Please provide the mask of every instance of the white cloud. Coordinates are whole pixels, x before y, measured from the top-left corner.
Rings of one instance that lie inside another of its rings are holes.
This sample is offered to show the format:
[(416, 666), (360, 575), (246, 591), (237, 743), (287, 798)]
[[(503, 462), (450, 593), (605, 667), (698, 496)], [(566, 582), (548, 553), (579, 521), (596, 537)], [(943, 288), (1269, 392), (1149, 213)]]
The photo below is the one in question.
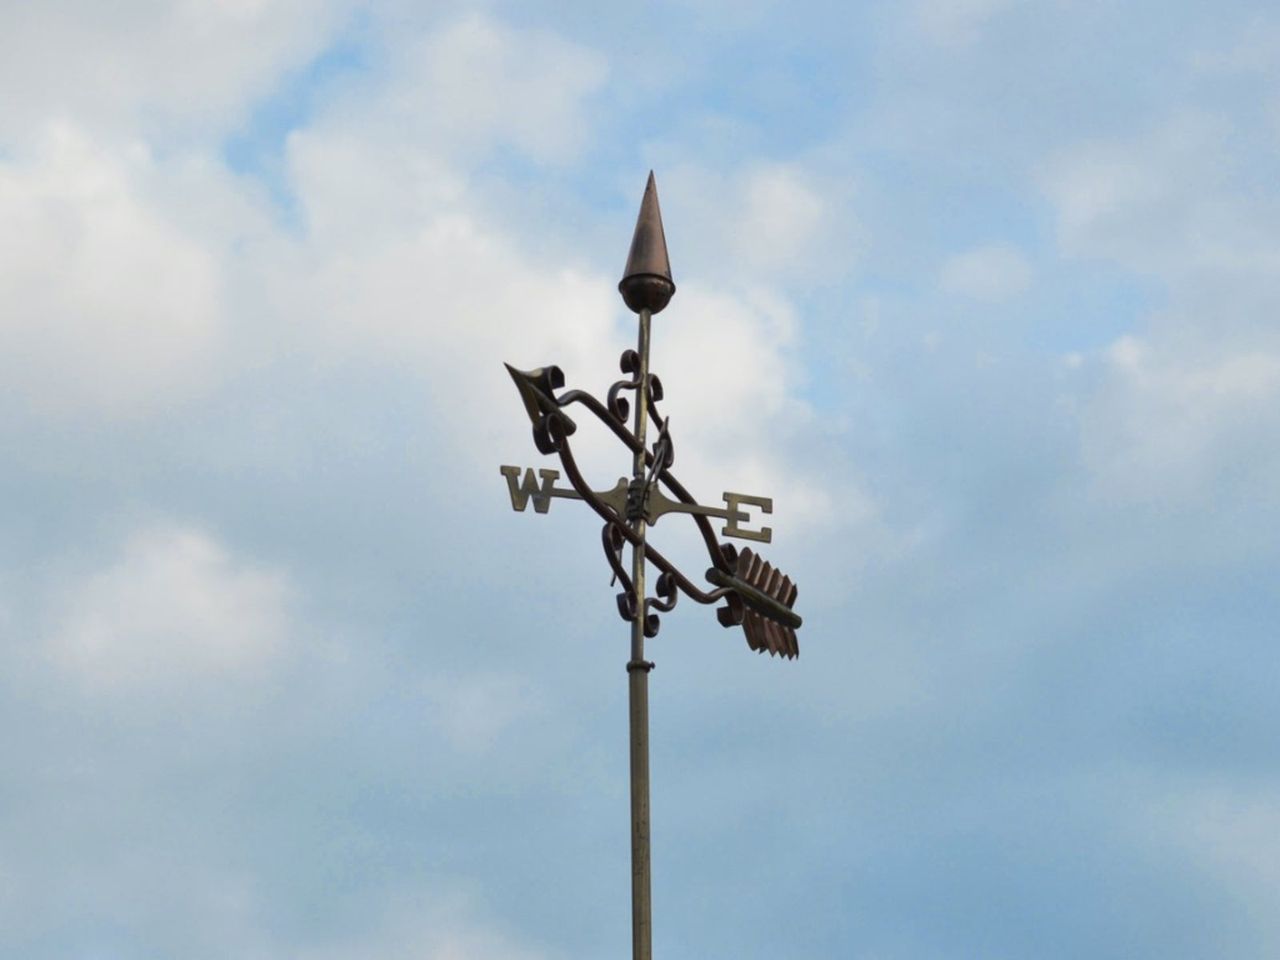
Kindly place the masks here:
[[(5, 196), (4, 279), (0, 378), (32, 435), (43, 427), (28, 407), (137, 413), (197, 394), (262, 336), (283, 346), (270, 370), (245, 371), (241, 423), (196, 405), (178, 410), (162, 435), (139, 423), (100, 440), (131, 467), (104, 485), (68, 470), (49, 484), (18, 460), (17, 543), (61, 556), (70, 527), (92, 552), (95, 521), (131, 502), (204, 500), (242, 527), (253, 510), (283, 511), (255, 535), (315, 566), (306, 582), (331, 585), (354, 568), (378, 588), (315, 598), (341, 621), (333, 658), (290, 656), (290, 580), (278, 569), (181, 523), (141, 532), (101, 567), (71, 579), (45, 636), (57, 684), (12, 688), (13, 742), (6, 839), (27, 853), (0, 868), (1, 938), (16, 955), (57, 937), (69, 952), (102, 949), (331, 960), (530, 960), (547, 955), (502, 916), (570, 945), (525, 884), (494, 882), (495, 905), (482, 909), (444, 884), (401, 897), (439, 860), (491, 877), (548, 862), (543, 846), (595, 848), (613, 829), (584, 792), (566, 796), (560, 762), (582, 767), (580, 751), (535, 758), (550, 827), (506, 864), (491, 812), (530, 793), (452, 777), (442, 738), (496, 770), (531, 761), (519, 737), (540, 739), (542, 692), (510, 674), (446, 672), (422, 688), (415, 677), (436, 652), (415, 599), (459, 546), (458, 506), (386, 473), (406, 439), (427, 449), (423, 481), (459, 491), (483, 475), (495, 510), (506, 512), (496, 461), (533, 456), (517, 399), (499, 363), (562, 362), (572, 384), (600, 392), (635, 324), (621, 312), (612, 274), (557, 257), (486, 209), (508, 168), (576, 161), (597, 135), (591, 116), (605, 61), (577, 45), (478, 16), (425, 36), (389, 28), (365, 71), (341, 80), (354, 94), (338, 108), (317, 99), (284, 158), (302, 228), (256, 236), (252, 257), (229, 256), (227, 238), (262, 229), (251, 212), (175, 188), (172, 142), (141, 128), (175, 124), (214, 145), (253, 99), (321, 43), (326, 6), (272, 2), (75, 4), (54, 1), (0, 16), (1, 131), (42, 128), (50, 104), (72, 119), (67, 147), (0, 147)], [(664, 191), (672, 233), (680, 295), (655, 324), (655, 367), (666, 383), (681, 476), (709, 503), (725, 488), (774, 495), (781, 542), (806, 519), (848, 514), (845, 437), (815, 445), (797, 351), (830, 349), (830, 369), (849, 369), (852, 350), (873, 374), (856, 393), (822, 385), (830, 406), (852, 418), (884, 489), (940, 430), (972, 421), (942, 408), (966, 386), (911, 366), (920, 329), (887, 323), (874, 353), (837, 329), (824, 344), (804, 344), (803, 320), (780, 289), (809, 270), (845, 269), (859, 248), (848, 196), (804, 164), (748, 161), (724, 177), (704, 168), (705, 199)], [(1254, 472), (1277, 436), (1275, 346), (1240, 336), (1216, 350), (1199, 337), (1179, 346), (1156, 330), (1113, 347), (1088, 438), (1096, 467), (1140, 493), (1148, 479), (1207, 477), (1243, 464)], [(819, 642), (831, 684), (851, 662), (903, 712), (914, 634), (997, 648), (1021, 615), (992, 585), (1001, 547), (968, 549), (963, 601), (948, 586), (944, 538), (930, 520), (910, 531), (923, 546), (913, 557), (874, 553), (864, 579), (865, 538), (813, 552), (837, 586), (804, 580), (833, 606), (808, 629), (834, 638), (845, 604), (859, 607), (852, 656)], [(1145, 145), (1120, 144), (1062, 181), (1064, 250), (1174, 274), (1200, 239), (1242, 224), (1265, 240), (1268, 217), (1223, 194), (1203, 166), (1160, 174), (1144, 198)], [(1258, 801), (1226, 803), (1223, 865), (1259, 873), (1261, 908), (1275, 916), (1274, 823)], [(75, 700), (77, 686), (132, 692), (175, 681), (181, 693), (203, 682), (234, 719), (165, 712), (139, 719)], [(894, 515), (954, 515), (987, 481), (966, 469), (921, 472), (923, 487), (885, 491)], [(1038, 445), (1003, 484), (1014, 534), (1040, 531)], [(906, 753), (881, 792), (886, 807), (909, 794), (940, 749), (963, 755), (969, 730)], [(1001, 4), (930, 4), (944, 43), (978, 39)], [(1012, 296), (1018, 271), (978, 261), (954, 266), (954, 288), (971, 296)], [(1089, 595), (1104, 572), (1084, 584), (1052, 577), (1071, 626), (1107, 614)], [(1028, 410), (986, 420), (995, 463), (1041, 408), (1027, 383)], [(249, 711), (237, 680), (287, 669), (301, 682)], [(879, 262), (869, 284), (894, 313), (908, 311), (918, 291)], [(23, 15), (41, 24), (64, 16), (63, 56), (49, 57), (35, 33), (4, 29)], [(1163, 230), (1164, 216), (1198, 187), (1210, 197), (1184, 232)], [(762, 77), (781, 70), (821, 94), (823, 70), (764, 55)], [(729, 272), (692, 269), (681, 248), (694, 230)], [(1066, 922), (1108, 914), (1108, 876), (1100, 894), (1066, 905)], [(848, 290), (833, 282), (810, 298), (829, 321)], [(729, 912), (723, 929), (786, 956)], [(497, 566), (444, 578), (479, 581), (521, 561), (498, 555)], [(874, 648), (907, 649), (907, 661), (864, 664)], [(599, 869), (625, 881), (625, 842)], [(477, 513), (464, 534), (483, 544), (495, 528)], [(567, 172), (599, 186), (610, 174), (573, 162)], [(587, 243), (561, 221), (549, 246)], [(403, 517), (405, 539), (366, 549)], [(542, 571), (524, 565), (510, 606)], [(1036, 730), (1014, 703), (999, 720)], [(39, 309), (10, 315), (15, 290)], [(542, 198), (569, 177), (535, 178)], [(404, 724), (428, 726), (424, 754)], [(872, 17), (873, 61), (888, 63)], [(773, 39), (743, 34), (733, 53)], [(814, 674), (789, 671), (797, 696)], [(283, 457), (268, 444), (277, 437), (299, 448)], [(449, 608), (478, 604), (463, 594), (440, 601)], [(1248, 255), (1248, 236), (1218, 249)], [(1091, 359), (1070, 383), (1094, 382)], [(694, 835), (676, 821), (672, 844)], [(911, 834), (911, 816), (889, 830)]]
[(482, 753), (493, 748), (501, 736), (514, 725), (527, 719), (542, 709), (541, 698), (528, 679), (523, 677), (496, 675), (441, 677), (437, 675), (429, 678), (426, 684), (425, 696), (432, 709), (432, 714), (455, 749), (468, 753)]
[(973, 249), (952, 257), (943, 264), (940, 277), (940, 285), (945, 292), (993, 303), (1009, 300), (1025, 292), (1031, 284), (1033, 274), (1032, 267), (1022, 252), (1011, 246), (995, 244)]
[(290, 951), (301, 960), (362, 960), (371, 956), (385, 960), (543, 960), (549, 956), (545, 951), (518, 942), (495, 921), (484, 916), (476, 895), (456, 886), (423, 890), (416, 893), (399, 891), (382, 907), (381, 915), (362, 933), (322, 947)]
[(1280, 294), (1280, 230), (1274, 198), (1257, 192), (1249, 153), (1227, 149), (1228, 142), (1243, 134), (1224, 118), (1181, 112), (1127, 138), (1076, 145), (1046, 167), (1042, 183), (1057, 212), (1059, 241), (1064, 252), (1076, 257), (1108, 261), (1160, 283), (1169, 305), (1148, 317), (1144, 335), (1118, 338), (1105, 353), (1106, 379), (1086, 406), (1082, 423), (1085, 460), (1109, 493), (1131, 499), (1212, 499), (1229, 485), (1240, 494), (1269, 498), (1280, 478), (1280, 350), (1272, 319)]
[(747, 261), (743, 266), (768, 267), (778, 262), (799, 259), (814, 242), (823, 226), (829, 210), (815, 189), (795, 169), (779, 166), (767, 166), (752, 170), (746, 175), (742, 190), (744, 203), (734, 230), (737, 239), (736, 252)]
[[(1076, 255), (1111, 255), (1125, 249), (1117, 245), (1131, 229), (1149, 227), (1143, 220), (1166, 216), (1177, 210), (1173, 202), (1178, 175), (1168, 162), (1151, 155), (1156, 152), (1140, 144), (1092, 143), (1077, 146), (1054, 162), (1045, 179), (1047, 192), (1057, 211), (1060, 240), (1067, 251)], [(1175, 155), (1185, 152), (1184, 139), (1195, 135), (1192, 131), (1171, 132), (1160, 138)]]
[[(789, 532), (827, 518), (831, 499), (821, 483), (788, 467), (784, 443), (810, 424), (812, 414), (808, 406), (794, 397), (798, 371), (789, 355), (798, 324), (792, 309), (784, 299), (760, 287), (737, 296), (690, 282), (678, 290), (676, 301), (654, 321), (662, 335), (654, 340), (653, 369), (661, 375), (667, 399), (659, 406), (671, 419), (677, 459), (675, 472), (702, 502), (716, 502), (724, 490), (774, 497), (776, 510), (783, 512)], [(777, 523), (758, 516), (753, 522)]]
[[(615, 278), (544, 260), (486, 219), (464, 171), (470, 154), (502, 142), (553, 163), (581, 147), (588, 99), (606, 75), (601, 56), (544, 32), (514, 29), (488, 17), (471, 16), (441, 29), (388, 35), (390, 68), (353, 78), (350, 98), (328, 105), (287, 143), (286, 167), (307, 231), (299, 238), (274, 230), (230, 190), (216, 171), (194, 179), (189, 198), (173, 188), (182, 178), (139, 143), (113, 149), (64, 124), (38, 159), (8, 167), (0, 200), (26, 227), (4, 280), (14, 311), (1, 323), (8, 387), (29, 405), (57, 413), (99, 411), (115, 417), (162, 408), (196, 395), (257, 349), (225, 315), (230, 302), (260, 317), (253, 335), (325, 365), (392, 366), (425, 384), (441, 431), (475, 459), (519, 429), (519, 408), (500, 364), (558, 362), (575, 385), (600, 393), (633, 335), (616, 296)], [(701, 333), (661, 371), (681, 393), (677, 433), (685, 469), (720, 459), (717, 486), (765, 485), (796, 518), (823, 512), (815, 484), (798, 481), (762, 435), (772, 423), (785, 433), (805, 417), (803, 406), (787, 400), (797, 381), (786, 360), (792, 322), (784, 299), (760, 289), (736, 295), (682, 284), (675, 314), (698, 318), (671, 328)], [(849, 210), (818, 179), (795, 165), (744, 166), (710, 220), (733, 245), (729, 258), (745, 272), (774, 277), (848, 255)], [(587, 429), (577, 439), (585, 466), (612, 482), (617, 454), (601, 431)], [(725, 426), (725, 398), (753, 409), (752, 419)], [(227, 252), (245, 234), (254, 242), (253, 267)], [(249, 21), (270, 12), (246, 7)]]
[(1267, 75), (1280, 70), (1280, 22), (1273, 16), (1257, 15), (1248, 19), (1234, 40), (1224, 46), (1204, 48), (1194, 53), (1191, 58), (1192, 65), (1197, 69), (1209, 73), (1250, 75), (1255, 74)]
[(295, 306), (311, 319), (314, 342), (309, 345), (327, 363), (369, 365), (411, 374), (427, 391), (441, 440), (455, 443), (460, 458), (481, 458), (520, 423), (520, 406), (502, 365), (505, 360), (521, 368), (557, 362), (576, 384), (585, 376), (607, 377), (615, 364), (613, 319), (619, 310), (614, 287), (606, 279), (538, 262), (498, 232), (462, 212), (437, 215), (401, 232), (392, 231), (366, 247), (357, 240), (354, 249), (323, 245), (308, 251), (309, 265), (296, 279)]
[(312, 0), (121, 0), (105, 4), (91, 0), (52, 0), (36, 4), (13, 3), (0, 5), (0, 101), (6, 105), (0, 116), (0, 142), (19, 140), (54, 117), (69, 117), (98, 131), (135, 129), (159, 122), (202, 140), (242, 121), (250, 102), (269, 93), (285, 70), (303, 64), (321, 49), (350, 4)]
[(543, 31), (515, 31), (476, 15), (425, 39), (421, 46), (409, 49), (408, 56), (421, 72), (414, 71), (413, 79), (420, 87), (422, 99), (414, 107), (424, 107), (421, 123), (429, 124), (434, 136), (459, 144), (493, 141), (510, 142), (538, 160), (561, 160), (574, 156), (584, 143), (590, 125), (583, 120), (584, 100), (604, 82), (607, 62), (598, 54)]
[(607, 62), (600, 54), (545, 31), (513, 28), (495, 19), (477, 13), (439, 29), (406, 32), (388, 38), (389, 63), (368, 85), (352, 89), (344, 100), (331, 109), (330, 117), (340, 129), (357, 132), (360, 139), (430, 152), (458, 160), (472, 159), (496, 146), (508, 144), (538, 162), (559, 163), (575, 157), (587, 142), (589, 100), (607, 78)]
[(194, 393), (207, 379), (219, 348), (220, 269), (207, 244), (178, 227), (161, 206), (146, 198), (143, 185), (157, 176), (149, 150), (136, 143), (113, 153), (67, 125), (53, 125), (34, 154), (0, 167), (0, 291), (0, 379), (10, 401), (59, 414), (91, 412), (107, 416), (132, 414)]
[(664, 205), (670, 207), (681, 232), (671, 237), (678, 274), (692, 264), (704, 275), (761, 284), (807, 283), (819, 278), (828, 283), (847, 275), (857, 265), (866, 243), (864, 227), (857, 214), (850, 178), (825, 176), (801, 163), (749, 162), (729, 174), (692, 164), (673, 165), (660, 172), (659, 185)]
[[(409, 107), (418, 108), (422, 94), (416, 74), (403, 71), (363, 103), (358, 116), (346, 105), (290, 139), (289, 164), (309, 229), (285, 299), (314, 320), (315, 348), (328, 362), (390, 364), (423, 380), (438, 409), (451, 412), (439, 425), (484, 475), (493, 469), (484, 452), (527, 437), (514, 393), (500, 361), (529, 368), (553, 361), (564, 369), (570, 385), (601, 394), (616, 374), (617, 354), (634, 343), (634, 319), (623, 313), (614, 276), (547, 261), (483, 216), (445, 135), (416, 137)], [(787, 358), (796, 325), (786, 300), (760, 284), (736, 293), (681, 281), (676, 302), (655, 320), (655, 367), (669, 390), (681, 479), (715, 477), (697, 493), (715, 502), (725, 488), (773, 494), (790, 522), (806, 522), (824, 514), (827, 502), (815, 483), (798, 478), (769, 432), (789, 437), (807, 422), (807, 408), (793, 399), (797, 371)], [(692, 233), (730, 242), (723, 256), (736, 273), (774, 278), (850, 255), (849, 245), (833, 242), (850, 231), (847, 205), (827, 195), (821, 182), (796, 166), (754, 164), (711, 191), (688, 190), (698, 171), (676, 174), (671, 192), (694, 207), (680, 216)], [(570, 59), (581, 55), (539, 36), (522, 34), (473, 18), (407, 48), (434, 48), (449, 38), (503, 61), (498, 72), (513, 70), (507, 61), (526, 59), (521, 71), (556, 69), (543, 47)], [(617, 444), (585, 414), (574, 446), (588, 476), (610, 486), (620, 473)], [(552, 88), (539, 80), (521, 100), (521, 110), (538, 114), (538, 91)], [(620, 258), (629, 238), (618, 237)], [(749, 408), (750, 416), (725, 416)]]
[(419, 228), (443, 213), (467, 209), (466, 176), (454, 165), (430, 150), (390, 137), (380, 138), (365, 130), (336, 121), (293, 132), (287, 142), (288, 174), (306, 222), (308, 246), (340, 244), (365, 248)]
[(113, 562), (69, 585), (59, 598), (60, 616), (50, 635), (50, 654), (59, 665), (91, 688), (130, 690), (206, 676), (221, 677), (254, 672), (276, 658), (286, 641), (290, 587), (281, 571), (235, 559), (220, 543), (198, 529), (167, 525), (139, 533), (129, 540)]
[[(500, 362), (529, 367), (555, 361), (565, 370), (569, 385), (600, 394), (617, 377), (617, 353), (633, 344), (633, 319), (616, 326), (621, 309), (613, 278), (543, 265), (504, 237), (462, 212), (436, 216), (400, 233), (393, 231), (365, 250), (318, 250), (295, 302), (316, 322), (317, 346), (331, 362), (391, 363), (420, 377), (438, 410), (450, 412), (437, 423), (462, 456), (486, 473), (493, 467), (483, 459), (514, 435), (528, 445), (517, 399)], [(817, 483), (797, 475), (773, 436), (788, 439), (809, 424), (808, 408), (794, 398), (798, 372), (788, 358), (796, 322), (787, 301), (761, 288), (736, 296), (691, 283), (682, 285), (672, 306), (655, 320), (653, 367), (666, 386), (678, 458), (678, 476), (714, 503), (724, 489), (773, 495), (793, 529), (825, 516), (829, 502)], [(621, 471), (617, 445), (587, 414), (575, 415), (582, 428), (574, 438), (575, 450), (587, 474), (608, 487)]]
[(1280, 489), (1280, 384), (1280, 353), (1249, 349), (1205, 355), (1157, 348), (1137, 337), (1123, 337), (1107, 350), (1108, 383), (1091, 407), (1084, 423), (1085, 457), (1112, 493), (1144, 499), (1160, 496), (1179, 498), (1213, 493), (1228, 478), (1258, 492)]
[(1056, 209), (1058, 238), (1064, 252), (1075, 257), (1112, 259), (1127, 269), (1158, 277), (1174, 290), (1192, 290), (1210, 283), (1234, 290), (1236, 302), (1251, 302), (1260, 292), (1275, 297), (1280, 266), (1280, 220), (1274, 196), (1258, 192), (1250, 154), (1227, 147), (1246, 134), (1221, 117), (1183, 111), (1127, 139), (1081, 143), (1062, 152), (1044, 168), (1041, 179), (1046, 195)]
[[(27, 228), (1, 282), (14, 311), (0, 321), (7, 386), (25, 405), (56, 414), (98, 412), (114, 418), (167, 408), (221, 382), (232, 363), (243, 366), (262, 340), (324, 366), (358, 365), (407, 372), (426, 386), (440, 432), (487, 473), (489, 453), (511, 436), (528, 437), (500, 361), (528, 366), (557, 361), (575, 385), (600, 393), (613, 377), (618, 353), (635, 337), (615, 293), (616, 278), (542, 258), (485, 216), (464, 170), (475, 153), (505, 143), (545, 163), (565, 160), (583, 145), (591, 95), (606, 78), (602, 56), (546, 32), (518, 29), (478, 14), (443, 27), (387, 33), (389, 66), (351, 78), (347, 98), (328, 103), (287, 141), (286, 169), (306, 230), (292, 237), (270, 225), (232, 189), (223, 170), (180, 175), (175, 157), (62, 124), (39, 155), (6, 166), (0, 203)], [(817, 484), (797, 478), (766, 432), (791, 433), (807, 414), (791, 397), (796, 372), (786, 360), (792, 322), (785, 300), (760, 288), (735, 295), (683, 284), (672, 314), (698, 318), (670, 328), (701, 333), (660, 372), (680, 394), (677, 433), (683, 476), (714, 475), (713, 503), (724, 487), (773, 494), (790, 520), (818, 517), (826, 508)], [(721, 193), (726, 203), (704, 219), (733, 244), (729, 259), (747, 273), (776, 278), (850, 256), (847, 197), (797, 165), (748, 163)], [(617, 476), (617, 451), (601, 429), (582, 430), (577, 446), (585, 467), (607, 484)], [(261, 25), (275, 8), (249, 6), (239, 11), (187, 10), (185, 17), (223, 17)], [(726, 425), (724, 399), (754, 412)], [(253, 333), (227, 316), (230, 306), (257, 319)], [(247, 235), (252, 258), (230, 252)]]
[(1271, 955), (1280, 945), (1280, 791), (1274, 783), (1245, 784), (1225, 781), (1199, 784), (1168, 792), (1168, 799), (1158, 805), (1158, 816), (1153, 818), (1157, 842), (1168, 848), (1184, 850), (1196, 867), (1236, 903), (1244, 906), (1252, 923), (1252, 932), (1259, 941), (1258, 955)]
[(1017, 4), (1019, 0), (920, 0), (914, 8), (917, 26), (926, 36), (936, 43), (949, 46), (964, 46), (977, 41), (988, 23), (1003, 12)]

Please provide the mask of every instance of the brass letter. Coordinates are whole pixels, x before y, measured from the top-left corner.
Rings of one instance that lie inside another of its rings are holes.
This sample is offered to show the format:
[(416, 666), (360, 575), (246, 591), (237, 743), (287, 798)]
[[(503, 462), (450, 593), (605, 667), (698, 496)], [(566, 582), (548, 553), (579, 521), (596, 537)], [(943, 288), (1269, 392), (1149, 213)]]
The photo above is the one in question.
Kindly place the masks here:
[(560, 475), (558, 471), (551, 469), (538, 469), (538, 475), (541, 480), (540, 489), (532, 468), (525, 468), (523, 482), (520, 481), (520, 468), (516, 466), (500, 466), (500, 473), (506, 478), (513, 509), (518, 512), (523, 512), (526, 508), (528, 500), (532, 497), (536, 513), (548, 513), (553, 484)]
[(758, 497), (728, 492), (722, 495), (731, 518), (721, 532), (723, 536), (733, 537), (767, 543), (771, 542), (771, 527), (763, 527), (759, 530), (744, 529), (739, 525), (742, 512), (739, 508), (743, 505), (756, 506), (765, 514), (772, 514), (772, 498)]

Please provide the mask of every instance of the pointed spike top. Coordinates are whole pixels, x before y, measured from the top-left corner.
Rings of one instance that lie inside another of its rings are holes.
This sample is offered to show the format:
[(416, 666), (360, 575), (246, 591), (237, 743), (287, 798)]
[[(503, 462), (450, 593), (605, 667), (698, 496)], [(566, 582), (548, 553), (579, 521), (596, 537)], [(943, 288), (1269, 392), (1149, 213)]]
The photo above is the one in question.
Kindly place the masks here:
[(637, 221), (629, 255), (619, 289), (627, 306), (636, 313), (646, 308), (654, 315), (664, 309), (676, 289), (671, 273), (654, 174), (650, 171)]

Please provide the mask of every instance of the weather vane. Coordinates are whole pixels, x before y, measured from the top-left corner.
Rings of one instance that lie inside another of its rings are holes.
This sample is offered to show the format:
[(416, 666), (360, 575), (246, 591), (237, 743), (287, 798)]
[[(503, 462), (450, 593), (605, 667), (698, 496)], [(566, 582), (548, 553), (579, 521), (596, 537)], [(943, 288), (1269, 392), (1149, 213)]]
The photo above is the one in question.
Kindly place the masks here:
[[(648, 723), (648, 674), (655, 664), (645, 659), (644, 640), (658, 635), (659, 613), (672, 611), (681, 592), (700, 604), (724, 603), (716, 612), (722, 627), (742, 626), (750, 649), (788, 658), (799, 656), (796, 632), (803, 621), (792, 609), (798, 592), (795, 583), (751, 550), (719, 541), (712, 519), (723, 521), (720, 536), (771, 543), (771, 527), (754, 528), (748, 507), (771, 514), (771, 498), (724, 492), (724, 507), (699, 505), (672, 473), (674, 450), (667, 420), (656, 409), (663, 396), (661, 381), (649, 369), (651, 317), (665, 309), (676, 289), (671, 273), (654, 177), (650, 172), (619, 292), (639, 321), (638, 347), (622, 353), (619, 367), (626, 378), (611, 385), (604, 402), (580, 390), (562, 391), (565, 376), (556, 365), (521, 371), (507, 364), (530, 420), (536, 449), (544, 455), (557, 455), (570, 487), (555, 486), (561, 471), (503, 466), (513, 509), (523, 513), (531, 499), (537, 513), (547, 513), (554, 498), (583, 500), (603, 519), (602, 538), (606, 560), (623, 591), (616, 596), (621, 617), (631, 623), (631, 655), (626, 667), (629, 677), (633, 935), (633, 960), (651, 960)], [(594, 415), (632, 452), (632, 475), (606, 490), (593, 490), (578, 468), (569, 440), (578, 427), (566, 410), (576, 405)], [(704, 574), (711, 588), (704, 590), (647, 541), (647, 529), (671, 512), (691, 516), (705, 542), (711, 564)], [(646, 563), (660, 570), (653, 596), (646, 597)], [(651, 449), (646, 439), (651, 419), (658, 432)], [(625, 545), (632, 546), (630, 574), (623, 565)], [(626, 393), (634, 394), (633, 414)]]

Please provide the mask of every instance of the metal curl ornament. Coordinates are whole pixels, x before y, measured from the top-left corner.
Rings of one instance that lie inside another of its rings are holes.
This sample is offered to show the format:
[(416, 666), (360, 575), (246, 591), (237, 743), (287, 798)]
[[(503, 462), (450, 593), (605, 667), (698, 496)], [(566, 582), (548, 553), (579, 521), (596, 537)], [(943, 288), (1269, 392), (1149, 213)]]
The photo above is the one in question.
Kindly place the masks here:
[[(622, 391), (635, 391), (641, 386), (638, 376), (630, 379), (617, 381), (609, 388), (606, 398), (607, 408), (617, 421), (623, 425), (627, 423), (630, 411), (630, 404), (626, 397), (620, 395)], [(635, 374), (639, 368), (639, 357), (635, 350), (629, 348), (620, 355), (619, 365), (620, 371), (625, 374)]]

